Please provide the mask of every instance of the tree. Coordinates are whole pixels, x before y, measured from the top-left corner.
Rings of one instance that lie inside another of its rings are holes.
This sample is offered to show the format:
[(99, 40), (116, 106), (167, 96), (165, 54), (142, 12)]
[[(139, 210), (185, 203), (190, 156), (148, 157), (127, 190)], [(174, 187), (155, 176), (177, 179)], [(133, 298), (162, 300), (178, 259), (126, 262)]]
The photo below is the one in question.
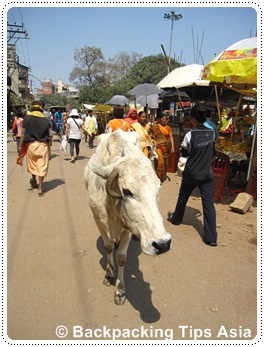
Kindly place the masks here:
[(120, 51), (117, 55), (112, 58), (110, 58), (107, 65), (108, 69), (109, 77), (110, 84), (112, 85), (119, 81), (128, 74), (129, 70), (142, 58), (142, 55), (132, 51), (131, 53), (123, 51)]
[(68, 99), (65, 95), (59, 94), (55, 94), (53, 95), (43, 95), (41, 99), (41, 101), (43, 101), (46, 109), (48, 110), (51, 106), (62, 106), (62, 107), (67, 105), (68, 103)]
[(85, 86), (80, 89), (79, 97), (79, 101), (82, 103), (96, 104), (97, 103), (104, 103), (107, 101), (107, 97), (109, 96), (105, 96), (105, 92), (106, 90), (105, 88), (97, 87), (90, 88), (90, 87)]
[(99, 84), (103, 86), (105, 83), (105, 77), (106, 63), (103, 55), (100, 48), (85, 46), (79, 49), (75, 49), (74, 56), (75, 66), (69, 76), (69, 80), (79, 86), (87, 86), (94, 87)]
[[(139, 60), (139, 62), (134, 65), (130, 70), (127, 77), (131, 86), (131, 88), (137, 85), (137, 84), (148, 83), (156, 84), (160, 82), (167, 74), (167, 65), (166, 60), (162, 54), (152, 55), (143, 58)], [(173, 69), (181, 65), (172, 59), (171, 62)]]
[[(144, 83), (151, 83), (156, 84), (166, 76), (168, 69), (165, 57), (161, 54), (148, 56), (142, 58), (141, 55), (135, 52), (130, 53), (122, 51), (112, 58), (107, 61), (104, 58), (100, 48), (86, 46), (74, 52), (75, 66), (70, 75), (70, 80), (77, 83), (80, 92), (79, 99), (79, 103), (106, 103), (112, 96), (117, 94), (126, 95), (127, 91), (139, 84)], [(181, 65), (173, 59), (170, 62), (173, 69)]]

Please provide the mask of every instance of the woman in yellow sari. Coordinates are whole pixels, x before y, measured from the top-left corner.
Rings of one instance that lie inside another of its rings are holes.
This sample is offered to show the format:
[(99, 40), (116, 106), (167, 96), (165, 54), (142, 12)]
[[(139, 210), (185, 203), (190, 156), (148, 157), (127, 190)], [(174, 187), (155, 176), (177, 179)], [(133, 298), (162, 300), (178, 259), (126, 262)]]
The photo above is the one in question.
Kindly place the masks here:
[(148, 133), (149, 133), (150, 127), (148, 123), (147, 125), (147, 116), (145, 112), (144, 111), (140, 111), (138, 115), (138, 122), (136, 122), (131, 125), (131, 129), (132, 131), (136, 131), (139, 135), (141, 140), (140, 147), (141, 151), (145, 154), (145, 156), (149, 158), (150, 157), (150, 153), (149, 153), (152, 147), (152, 141)]
[(167, 115), (160, 115), (156, 123), (152, 127), (152, 131), (153, 129), (156, 145), (156, 150), (158, 157), (158, 162), (156, 168), (156, 173), (162, 184), (166, 180), (168, 165), (169, 154), (174, 152), (174, 144), (171, 127), (167, 123)]

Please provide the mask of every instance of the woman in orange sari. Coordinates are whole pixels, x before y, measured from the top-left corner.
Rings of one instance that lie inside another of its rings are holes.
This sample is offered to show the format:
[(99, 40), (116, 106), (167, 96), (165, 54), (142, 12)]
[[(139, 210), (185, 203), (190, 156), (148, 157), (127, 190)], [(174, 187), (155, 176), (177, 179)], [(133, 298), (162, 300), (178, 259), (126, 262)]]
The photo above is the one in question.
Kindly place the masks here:
[(167, 123), (167, 116), (162, 114), (163, 115), (159, 116), (157, 121), (152, 127), (156, 144), (156, 150), (158, 157), (158, 162), (155, 170), (157, 175), (162, 183), (166, 180), (168, 166), (168, 162), (169, 154), (174, 152), (174, 144), (171, 127)]

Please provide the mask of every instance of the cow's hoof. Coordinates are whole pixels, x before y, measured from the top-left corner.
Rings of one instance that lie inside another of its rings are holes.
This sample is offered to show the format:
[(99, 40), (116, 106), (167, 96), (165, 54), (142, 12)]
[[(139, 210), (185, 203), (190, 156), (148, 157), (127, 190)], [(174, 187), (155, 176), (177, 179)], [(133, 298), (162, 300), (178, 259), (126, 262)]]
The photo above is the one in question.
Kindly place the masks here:
[(125, 303), (126, 299), (126, 297), (125, 293), (116, 292), (115, 294), (114, 301), (116, 305), (123, 305)]
[(105, 286), (113, 286), (115, 282), (115, 278), (111, 276), (105, 276), (103, 283)]

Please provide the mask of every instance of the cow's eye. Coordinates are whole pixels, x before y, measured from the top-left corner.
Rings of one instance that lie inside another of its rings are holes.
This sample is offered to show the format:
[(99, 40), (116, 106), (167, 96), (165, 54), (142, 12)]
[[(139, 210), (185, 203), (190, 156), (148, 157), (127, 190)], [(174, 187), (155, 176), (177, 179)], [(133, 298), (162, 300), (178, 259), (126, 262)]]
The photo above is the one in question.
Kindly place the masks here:
[(125, 197), (134, 197), (130, 190), (128, 189), (123, 189), (123, 193)]

